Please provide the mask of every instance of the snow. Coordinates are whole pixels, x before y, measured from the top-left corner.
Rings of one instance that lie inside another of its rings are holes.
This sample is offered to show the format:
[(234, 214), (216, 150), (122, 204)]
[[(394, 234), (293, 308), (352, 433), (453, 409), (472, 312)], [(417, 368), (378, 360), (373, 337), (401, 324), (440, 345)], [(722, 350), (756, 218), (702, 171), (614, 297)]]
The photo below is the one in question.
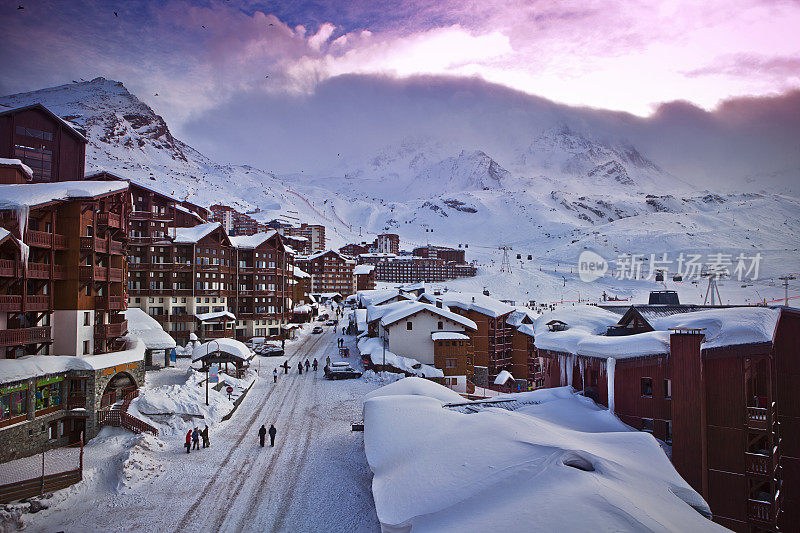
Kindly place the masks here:
[(143, 341), (147, 349), (154, 350), (176, 348), (176, 341), (164, 330), (160, 323), (139, 308), (130, 308), (123, 312), (128, 324), (128, 329), (129, 333), (137, 337)]
[(49, 374), (65, 372), (71, 370), (95, 370), (107, 368), (117, 365), (144, 360), (145, 343), (136, 337), (130, 335), (123, 338), (126, 344), (125, 350), (98, 355), (76, 356), (40, 355), (26, 356), (15, 359), (0, 359), (0, 383), (5, 383), (33, 378)]
[(703, 349), (731, 345), (768, 342), (772, 342), (780, 313), (780, 309), (750, 307), (712, 309), (680, 314), (659, 318), (654, 321), (653, 327), (658, 330), (668, 330), (672, 328), (702, 328), (705, 336), (702, 345)]
[(294, 277), (299, 278), (310, 278), (310, 275), (305, 272), (295, 265), (293, 268), (294, 276)]
[(237, 320), (234, 314), (228, 311), (218, 311), (214, 312), (195, 314), (195, 317), (202, 322), (212, 321), (218, 319), (222, 318), (226, 318), (230, 320)]
[(111, 193), (120, 192), (128, 189), (128, 183), (124, 181), (119, 182), (113, 181), (67, 181), (67, 182), (0, 185), (0, 210), (7, 210), (32, 207), (57, 201), (63, 201), (80, 198), (90, 198)]
[(442, 308), (438, 308), (433, 305), (419, 302), (407, 301), (409, 302), (397, 302), (405, 304), (382, 316), (381, 321), (381, 326), (387, 326), (422, 311), (426, 311), (458, 323), (471, 330), (478, 330), (474, 321), (451, 312)]
[(210, 353), (214, 352), (218, 350), (239, 359), (246, 361), (252, 358), (254, 354), (245, 344), (240, 341), (230, 338), (219, 338), (207, 342), (195, 347), (192, 354), (192, 358), (193, 362), (198, 360)]
[(576, 348), (576, 353), (589, 357), (622, 359), (629, 357), (668, 354), (670, 347), (670, 331), (653, 331), (632, 335), (607, 337), (598, 335), (590, 335), (580, 341)]
[(176, 228), (174, 242), (184, 244), (194, 244), (217, 229), (222, 227), (220, 222), (209, 222), (211, 223), (200, 224), (196, 226), (188, 228)]
[(613, 357), (608, 357), (606, 364), (607, 385), (608, 397), (608, 406), (609, 412), (615, 412), (615, 371), (616, 359)]
[(522, 325), (524, 319), (529, 318), (533, 323), (538, 317), (538, 315), (528, 309), (522, 308), (517, 307), (513, 312), (511, 312), (505, 322), (513, 327), (518, 327)]
[(426, 377), (444, 377), (443, 371), (430, 365), (424, 364), (415, 359), (400, 356), (388, 350), (384, 350), (383, 344), (380, 338), (373, 337), (361, 339), (358, 343), (358, 348), (361, 355), (369, 355), (374, 364), (379, 365), (385, 364), (414, 375)]
[(453, 332), (446, 332), (438, 331), (432, 333), (431, 336), (433, 341), (444, 340), (469, 340), (469, 336), (461, 333)]
[(274, 230), (272, 231), (257, 233), (250, 235), (235, 236), (229, 237), (231, 242), (234, 247), (252, 249), (256, 248), (278, 233)]
[(33, 172), (31, 168), (20, 161), (22, 160), (11, 158), (0, 158), (0, 166), (8, 166), (17, 167), (25, 173), (29, 178), (33, 178)]
[(458, 307), (464, 310), (471, 310), (495, 318), (514, 312), (515, 308), (496, 299), (479, 293), (470, 293), (466, 292), (462, 293), (450, 291), (440, 296), (425, 293), (420, 297), (427, 299), (432, 302), (438, 300), (448, 307)]
[(679, 476), (652, 435), (632, 430), (588, 399), (571, 393), (569, 389), (549, 389), (500, 397), (532, 402), (512, 412), (490, 407), (470, 415), (443, 408), (444, 404), (457, 402), (453, 392), (434, 383), (407, 378), (368, 394), (364, 403), (365, 452), (373, 474), (373, 496), (383, 531), (492, 531), (497, 530), (588, 531), (599, 529), (614, 531), (724, 531), (722, 527), (709, 521), (710, 511), (703, 499)]
[(367, 315), (367, 309), (354, 309), (353, 312), (355, 316), (355, 321), (358, 333), (366, 332), (368, 330)]
[(361, 265), (356, 265), (353, 270), (353, 275), (367, 275), (375, 270), (375, 265), (370, 265), (363, 264)]
[[(542, 315), (534, 322), (535, 342), (536, 348), (571, 354), (578, 354), (578, 343), (589, 336), (602, 334), (606, 332), (608, 326), (618, 323), (620, 316), (609, 311), (593, 306), (583, 305), (562, 309)], [(552, 320), (559, 320), (569, 325), (567, 330), (551, 332), (546, 324)]]
[(510, 380), (515, 380), (512, 374), (506, 370), (503, 370), (499, 372), (494, 381), (494, 385), (504, 385)]
[(357, 294), (358, 301), (361, 306), (366, 307), (372, 305), (380, 305), (389, 300), (401, 294), (397, 289), (375, 289), (371, 290), (366, 290), (358, 291)]

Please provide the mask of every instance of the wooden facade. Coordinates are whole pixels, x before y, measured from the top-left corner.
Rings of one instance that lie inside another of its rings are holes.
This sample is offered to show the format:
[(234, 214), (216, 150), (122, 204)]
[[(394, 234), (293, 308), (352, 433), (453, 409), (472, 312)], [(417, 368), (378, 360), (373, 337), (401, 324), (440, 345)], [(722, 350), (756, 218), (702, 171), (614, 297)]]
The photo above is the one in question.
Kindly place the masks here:
[(337, 251), (330, 250), (305, 257), (298, 257), (295, 262), (302, 270), (311, 276), (312, 293), (339, 293), (343, 298), (355, 293), (355, 281), (353, 273), (355, 262), (342, 256)]

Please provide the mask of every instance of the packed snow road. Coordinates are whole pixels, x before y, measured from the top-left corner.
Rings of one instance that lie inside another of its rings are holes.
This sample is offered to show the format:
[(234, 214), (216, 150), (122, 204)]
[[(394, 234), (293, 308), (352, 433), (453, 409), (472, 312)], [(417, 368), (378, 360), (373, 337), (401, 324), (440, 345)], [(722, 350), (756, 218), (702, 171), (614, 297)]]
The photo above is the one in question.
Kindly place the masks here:
[[(287, 350), (289, 369), (288, 375), (279, 367), (278, 383), (273, 384), (272, 370), (287, 357), (261, 358), (261, 379), (257, 381), (232, 418), (211, 432), (211, 447), (186, 454), (182, 438), (169, 439), (164, 450), (154, 452), (155, 459), (162, 462), (161, 472), (146, 481), (120, 489), (110, 486), (119, 475), (119, 464), (114, 472), (105, 472), (107, 483), (94, 479), (54, 507), (28, 519), (29, 529), (45, 531), (142, 531), (294, 531), (378, 531), (379, 527), (370, 490), (371, 475), (364, 456), (362, 435), (350, 432), (350, 422), (360, 419), (362, 396), (377, 386), (362, 380), (328, 381), (323, 376), (326, 355), (334, 361), (339, 359), (334, 328), (320, 335), (309, 335)], [(275, 448), (259, 446), (258, 429), (263, 425), (274, 424), (277, 430)], [(318, 370), (298, 374), (297, 362), (315, 359), (321, 363)], [(97, 476), (105, 474), (100, 467)]]

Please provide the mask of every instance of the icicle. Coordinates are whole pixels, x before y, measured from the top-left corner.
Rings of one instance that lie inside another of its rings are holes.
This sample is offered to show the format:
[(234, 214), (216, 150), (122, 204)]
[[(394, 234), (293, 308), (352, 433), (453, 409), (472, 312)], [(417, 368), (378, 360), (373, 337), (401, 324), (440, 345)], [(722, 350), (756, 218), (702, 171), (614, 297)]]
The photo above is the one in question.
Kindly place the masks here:
[(24, 243), (29, 217), (30, 209), (30, 205), (20, 205), (14, 210), (19, 224), (19, 240), (21, 260), (24, 269), (27, 270), (27, 267), (30, 249), (28, 245)]
[(616, 360), (610, 356), (607, 360), (606, 374), (607, 374), (608, 402), (608, 406), (609, 412), (614, 413), (614, 388), (615, 368), (615, 364)]
[(572, 386), (573, 381), (574, 361), (574, 356), (570, 355), (567, 360), (567, 381), (566, 385)]
[(559, 353), (558, 358), (560, 374), (560, 385), (562, 386), (566, 385), (566, 356)]

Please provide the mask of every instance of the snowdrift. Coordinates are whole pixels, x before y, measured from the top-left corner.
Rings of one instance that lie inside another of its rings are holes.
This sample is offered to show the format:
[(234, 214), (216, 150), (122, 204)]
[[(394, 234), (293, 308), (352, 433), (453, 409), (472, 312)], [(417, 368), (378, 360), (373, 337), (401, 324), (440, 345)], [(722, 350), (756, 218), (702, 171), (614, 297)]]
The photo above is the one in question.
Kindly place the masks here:
[(608, 531), (725, 531), (708, 519), (711, 510), (701, 497), (679, 476), (652, 435), (632, 430), (603, 408), (565, 388), (504, 395), (502, 399), (518, 399), (528, 403), (514, 412), (490, 407), (469, 415), (444, 407), (446, 402), (464, 401), (445, 387), (417, 378), (407, 378), (368, 394), (364, 406), (366, 456), (374, 474), (373, 493), (381, 528), (386, 532), (407, 531), (592, 531), (600, 527)]

